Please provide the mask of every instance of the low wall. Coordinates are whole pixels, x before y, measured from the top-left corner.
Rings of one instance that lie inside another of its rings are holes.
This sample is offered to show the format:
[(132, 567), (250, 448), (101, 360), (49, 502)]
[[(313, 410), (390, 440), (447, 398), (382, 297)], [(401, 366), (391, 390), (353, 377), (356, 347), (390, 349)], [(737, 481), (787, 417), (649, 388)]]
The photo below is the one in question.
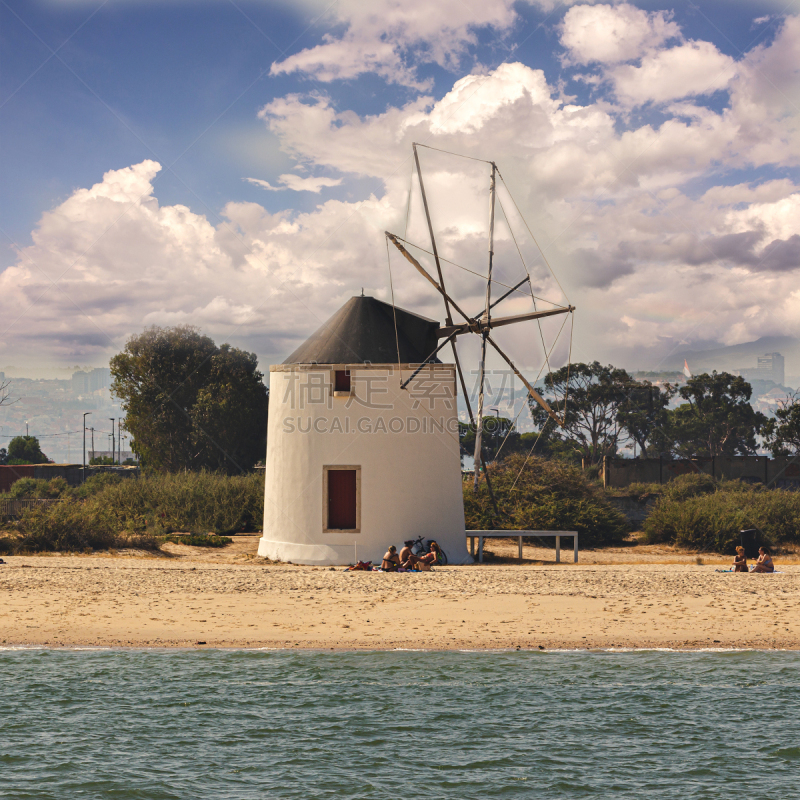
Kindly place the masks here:
[(723, 456), (716, 457), (676, 460), (662, 458), (626, 459), (605, 457), (603, 464), (603, 484), (608, 487), (625, 487), (635, 482), (650, 483), (664, 483), (680, 475), (695, 473), (707, 474), (718, 479), (736, 479), (751, 483), (764, 483), (776, 488), (800, 490), (800, 461), (794, 461), (792, 457), (771, 458), (767, 456)]

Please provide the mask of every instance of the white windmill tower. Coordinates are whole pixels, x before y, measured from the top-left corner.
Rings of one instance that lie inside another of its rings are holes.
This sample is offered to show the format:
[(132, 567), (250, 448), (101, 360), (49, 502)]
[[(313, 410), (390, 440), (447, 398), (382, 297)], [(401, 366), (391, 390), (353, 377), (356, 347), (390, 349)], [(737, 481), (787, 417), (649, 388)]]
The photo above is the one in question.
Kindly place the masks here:
[[(492, 338), (489, 331), (502, 326), (573, 311), (572, 305), (506, 317), (492, 316), (492, 309), (530, 279), (525, 279), (492, 302), (495, 187), (498, 170), (492, 162), (489, 256), (485, 306), (480, 315), (468, 316), (446, 290), (415, 144), (414, 155), (438, 279), (434, 278), (404, 246), (412, 244), (389, 232), (386, 236), (445, 300), (445, 325), (364, 295), (350, 299), (281, 365), (271, 366), (263, 535), (259, 544), (259, 555), (300, 564), (347, 564), (357, 559), (378, 562), (389, 545), (420, 537), (435, 539), (446, 552), (450, 564), (470, 563), (465, 534), (457, 404), (457, 379), (473, 420), (456, 346), (457, 337), (471, 332), (481, 336), (480, 388), (477, 417), (476, 466), (480, 460), (484, 394), (484, 367), (487, 343), (498, 351), (532, 395), (558, 422), (558, 418)], [(450, 343), (454, 363), (441, 363), (437, 356)], [(454, 324), (451, 308), (464, 319)]]

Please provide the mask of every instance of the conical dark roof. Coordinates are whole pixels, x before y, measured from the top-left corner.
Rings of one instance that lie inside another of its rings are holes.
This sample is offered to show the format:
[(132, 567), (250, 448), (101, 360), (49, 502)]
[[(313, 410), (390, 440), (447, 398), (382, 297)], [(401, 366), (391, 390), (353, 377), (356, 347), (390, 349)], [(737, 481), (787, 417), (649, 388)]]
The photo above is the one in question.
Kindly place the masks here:
[[(392, 363), (423, 363), (438, 346), (437, 330), (440, 323), (391, 305), (371, 297), (357, 296), (351, 299), (285, 360), (283, 364), (315, 364)], [(395, 314), (397, 326), (397, 337), (395, 333)]]

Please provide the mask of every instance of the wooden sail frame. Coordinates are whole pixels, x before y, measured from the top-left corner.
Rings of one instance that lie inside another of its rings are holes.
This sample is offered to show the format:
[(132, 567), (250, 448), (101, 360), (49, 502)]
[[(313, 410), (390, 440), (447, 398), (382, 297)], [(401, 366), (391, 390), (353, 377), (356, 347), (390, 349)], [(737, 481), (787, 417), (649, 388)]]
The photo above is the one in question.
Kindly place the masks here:
[[(398, 236), (386, 230), (386, 238), (433, 287), (442, 297), (445, 308), (445, 324), (439, 328), (438, 335), (443, 340), (408, 379), (401, 384), (402, 389), (447, 345), (451, 345), (459, 381), (471, 422), (476, 428), (474, 459), (476, 467), (474, 473), (473, 490), (477, 489), (479, 478), (478, 463), (482, 464), (494, 507), (498, 511), (482, 452), (482, 443), (486, 352), (488, 344), (502, 357), (526, 388), (529, 396), (562, 428), (566, 406), (560, 417), (527, 379), (522, 374), (510, 358), (489, 335), (494, 328), (574, 312), (576, 308), (570, 304), (542, 311), (492, 318), (492, 310), (526, 283), (530, 283), (530, 274), (494, 301), (491, 297), (492, 277), (494, 266), (494, 240), (497, 166), (494, 161), (484, 162), (491, 165), (489, 222), (488, 266), (484, 307), (480, 315), (471, 316), (462, 310), (446, 289), (421, 169), (417, 143), (413, 143), (413, 153), (429, 236), (438, 279), (431, 275), (403, 245)], [(469, 333), (481, 335), (481, 352), (479, 366), (479, 389), (477, 421), (472, 409), (456, 345), (457, 337)], [(465, 320), (454, 324), (451, 307)]]

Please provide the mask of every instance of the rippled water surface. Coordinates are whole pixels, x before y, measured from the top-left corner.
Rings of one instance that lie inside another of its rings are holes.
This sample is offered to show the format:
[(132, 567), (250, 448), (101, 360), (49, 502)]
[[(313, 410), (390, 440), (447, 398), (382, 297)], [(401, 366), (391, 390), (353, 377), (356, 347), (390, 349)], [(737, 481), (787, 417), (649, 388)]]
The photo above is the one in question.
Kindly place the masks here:
[(407, 652), (339, 653), (264, 651), (121, 651), (1, 650), (0, 659), (0, 798), (222, 799), (285, 798), (782, 798), (800, 797), (800, 653), (729, 652), (703, 653), (465, 653)]

